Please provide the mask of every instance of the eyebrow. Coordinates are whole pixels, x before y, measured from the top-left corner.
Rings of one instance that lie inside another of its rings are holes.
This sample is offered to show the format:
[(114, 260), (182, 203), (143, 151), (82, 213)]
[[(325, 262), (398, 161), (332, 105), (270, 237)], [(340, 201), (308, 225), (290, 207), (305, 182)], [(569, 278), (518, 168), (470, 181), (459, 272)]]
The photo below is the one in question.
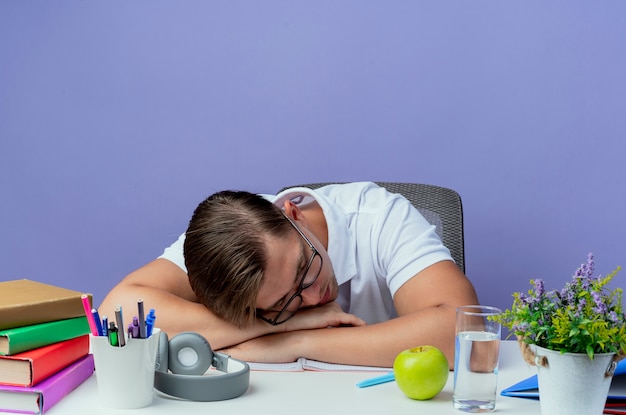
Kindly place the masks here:
[[(304, 250), (305, 250), (304, 246), (302, 242), (302, 238), (299, 237), (301, 250), (298, 258), (297, 267), (295, 275), (293, 286), (297, 285), (306, 264)], [(274, 303), (268, 310), (271, 311), (276, 311), (275, 308), (281, 303), (288, 300), (292, 295), (291, 290), (290, 291)]]

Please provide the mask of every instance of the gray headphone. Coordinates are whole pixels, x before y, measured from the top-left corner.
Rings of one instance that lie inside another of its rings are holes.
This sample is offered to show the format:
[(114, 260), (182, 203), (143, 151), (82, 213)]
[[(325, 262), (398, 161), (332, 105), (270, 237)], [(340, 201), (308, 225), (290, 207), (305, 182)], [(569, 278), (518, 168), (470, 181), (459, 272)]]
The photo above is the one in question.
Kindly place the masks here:
[[(215, 401), (235, 398), (246, 392), (249, 386), (249, 365), (245, 362), (231, 358), (227, 355), (219, 352), (214, 352), (206, 339), (198, 333), (188, 332), (178, 334), (168, 341), (168, 335), (161, 330), (157, 355), (154, 388), (168, 395), (184, 399), (196, 401)], [(194, 357), (191, 362), (185, 362), (184, 353), (189, 353)], [(219, 373), (206, 372), (211, 366), (215, 367)]]

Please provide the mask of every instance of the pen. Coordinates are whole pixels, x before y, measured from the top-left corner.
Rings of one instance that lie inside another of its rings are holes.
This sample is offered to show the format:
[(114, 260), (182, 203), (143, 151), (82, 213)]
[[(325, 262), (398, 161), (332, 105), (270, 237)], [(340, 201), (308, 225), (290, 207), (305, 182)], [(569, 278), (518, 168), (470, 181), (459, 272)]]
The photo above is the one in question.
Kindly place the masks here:
[(362, 388), (376, 385), (388, 382), (394, 381), (395, 379), (393, 371), (390, 372), (386, 374), (368, 379), (367, 379), (356, 384), (357, 387)]
[(108, 317), (105, 315), (103, 315), (102, 318), (102, 324), (101, 322), (102, 330), (102, 335), (104, 336), (108, 336), (108, 328), (109, 324), (108, 321)]
[(114, 322), (110, 322), (108, 333), (109, 341), (112, 347), (113, 346), (117, 346), (119, 345), (118, 340), (118, 330)]
[(148, 337), (149, 338), (152, 334), (153, 329), (156, 317), (155, 315), (155, 311), (154, 309), (150, 309), (150, 310), (147, 317), (146, 318), (146, 337)]
[(143, 300), (139, 298), (137, 303), (138, 307), (138, 312), (139, 334), (139, 338), (146, 338), (146, 325)]
[(121, 308), (118, 304), (115, 309), (115, 315), (117, 326), (119, 329), (118, 334), (118, 338), (119, 346), (121, 347), (125, 346), (125, 336), (124, 331), (123, 318), (121, 310)]
[(92, 308), (91, 311), (92, 316), (95, 323), (96, 329), (98, 333), (99, 337), (100, 336), (104, 335), (104, 332), (102, 326), (100, 317), (98, 312), (96, 308)]
[(87, 318), (91, 333), (94, 336), (98, 336), (101, 334), (98, 330), (92, 315), (91, 310), (91, 305), (89, 300), (89, 296), (86, 294), (82, 294), (81, 299), (85, 313)]
[(135, 338), (139, 338), (139, 325), (137, 316), (134, 316), (132, 320), (132, 337)]

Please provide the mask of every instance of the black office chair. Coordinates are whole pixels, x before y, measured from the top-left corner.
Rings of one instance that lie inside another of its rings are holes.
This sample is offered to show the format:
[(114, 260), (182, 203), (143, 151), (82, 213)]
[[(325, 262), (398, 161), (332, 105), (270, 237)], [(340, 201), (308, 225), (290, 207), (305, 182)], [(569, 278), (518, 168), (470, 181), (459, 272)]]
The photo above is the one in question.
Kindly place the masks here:
[[(460, 269), (465, 273), (463, 214), (461, 197), (455, 190), (433, 185), (412, 183), (384, 182), (375, 182), (380, 186), (393, 193), (401, 194), (410, 201), (431, 224), (435, 225), (437, 232), (443, 243), (450, 251), (452, 257)], [(304, 184), (285, 187), (279, 191), (294, 187), (305, 187), (314, 189), (331, 184), (339, 184), (341, 183), (318, 183)]]

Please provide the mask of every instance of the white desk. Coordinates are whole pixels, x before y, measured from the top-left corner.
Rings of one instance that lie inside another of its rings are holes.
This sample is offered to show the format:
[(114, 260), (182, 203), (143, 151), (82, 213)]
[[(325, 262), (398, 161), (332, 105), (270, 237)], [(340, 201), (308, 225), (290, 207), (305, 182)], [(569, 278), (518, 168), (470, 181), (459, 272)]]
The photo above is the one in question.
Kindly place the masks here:
[[(452, 397), (453, 373), (451, 372), (444, 390), (430, 401), (415, 401), (405, 397), (394, 382), (361, 389), (354, 385), (359, 381), (377, 375), (372, 373), (338, 372), (263, 372), (251, 371), (249, 390), (242, 396), (231, 400), (215, 402), (193, 402), (176, 400), (157, 394), (152, 406), (134, 410), (116, 410), (99, 406), (96, 380), (94, 375), (46, 413), (50, 415), (143, 414), (244, 414), (248, 415), (261, 414), (279, 415), (284, 414), (295, 414), (299, 415), (356, 414), (362, 415), (415, 414), (435, 415), (440, 414), (464, 414), (453, 409), (451, 401)], [(501, 350), (498, 394), (503, 389), (535, 373), (535, 368), (528, 365), (522, 360), (516, 341), (503, 341)], [(516, 415), (527, 415), (540, 414), (539, 402), (535, 400), (497, 396), (496, 413)]]

